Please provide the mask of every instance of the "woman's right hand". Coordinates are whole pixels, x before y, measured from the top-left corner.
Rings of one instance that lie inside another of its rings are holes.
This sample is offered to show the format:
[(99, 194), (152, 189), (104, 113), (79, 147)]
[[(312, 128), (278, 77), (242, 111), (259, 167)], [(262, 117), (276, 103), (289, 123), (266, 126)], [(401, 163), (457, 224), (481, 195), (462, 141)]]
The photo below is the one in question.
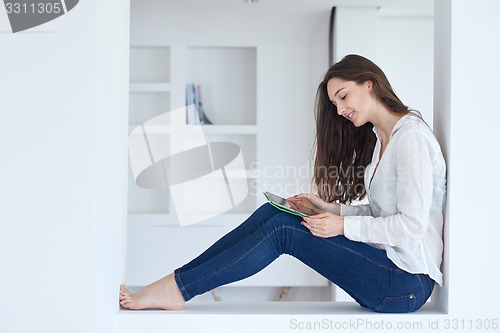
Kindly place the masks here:
[(314, 215), (329, 212), (333, 214), (340, 215), (340, 205), (337, 203), (329, 203), (325, 201), (316, 195), (309, 193), (303, 193), (287, 198), (288, 202), (293, 209), (305, 214), (310, 215)]

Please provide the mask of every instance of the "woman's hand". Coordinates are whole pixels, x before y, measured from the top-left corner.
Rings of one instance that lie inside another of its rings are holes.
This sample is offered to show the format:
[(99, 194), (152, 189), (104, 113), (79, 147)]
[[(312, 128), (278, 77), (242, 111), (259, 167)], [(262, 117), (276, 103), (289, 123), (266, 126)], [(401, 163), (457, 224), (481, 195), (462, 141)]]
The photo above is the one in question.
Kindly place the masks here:
[(329, 203), (323, 200), (316, 195), (309, 193), (299, 194), (289, 198), (287, 200), (291, 207), (293, 209), (303, 213), (307, 215), (314, 215), (326, 212), (328, 212), (339, 215), (340, 211), (340, 205), (335, 203)]
[(340, 216), (327, 212), (307, 217), (303, 217), (302, 225), (309, 229), (311, 233), (315, 236), (323, 238), (327, 238), (345, 234), (344, 233), (344, 218)]

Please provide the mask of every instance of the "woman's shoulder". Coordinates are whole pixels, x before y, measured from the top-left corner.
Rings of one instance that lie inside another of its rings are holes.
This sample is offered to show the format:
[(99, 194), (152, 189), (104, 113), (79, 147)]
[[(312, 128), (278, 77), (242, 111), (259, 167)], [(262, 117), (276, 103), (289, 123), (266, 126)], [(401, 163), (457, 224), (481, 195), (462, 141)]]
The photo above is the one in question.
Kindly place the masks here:
[(401, 125), (399, 130), (400, 134), (408, 133), (409, 132), (413, 132), (414, 135), (419, 133), (426, 136), (429, 135), (434, 136), (433, 132), (431, 128), (425, 121), (423, 117), (419, 111), (415, 110), (411, 110), (404, 116), (404, 121)]
[(426, 123), (419, 111), (412, 110), (405, 116), (406, 120), (401, 126), (398, 132), (399, 140), (398, 140), (400, 145), (404, 145), (412, 147), (419, 141), (423, 143), (428, 146), (430, 150), (435, 151), (439, 151), (441, 154), (441, 148), (439, 143), (433, 132), (432, 128)]

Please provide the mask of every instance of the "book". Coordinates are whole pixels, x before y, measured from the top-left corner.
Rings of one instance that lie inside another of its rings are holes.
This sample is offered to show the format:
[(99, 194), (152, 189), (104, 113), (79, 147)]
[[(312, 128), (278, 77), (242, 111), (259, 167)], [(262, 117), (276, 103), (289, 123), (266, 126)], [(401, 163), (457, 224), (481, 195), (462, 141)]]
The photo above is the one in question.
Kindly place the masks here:
[(197, 106), (195, 103), (195, 91), (192, 84), (187, 84), (186, 87), (186, 124), (200, 124), (200, 121), (197, 112)]
[(212, 124), (212, 123), (207, 117), (204, 110), (202, 99), (202, 92), (201, 85), (198, 85), (197, 87), (197, 91), (198, 113), (201, 125), (202, 124)]
[[(197, 85), (192, 83), (186, 85), (186, 124), (213, 124), (210, 120), (206, 115), (203, 103), (202, 94), (202, 90), (201, 85)], [(195, 107), (189, 107), (193, 105)]]

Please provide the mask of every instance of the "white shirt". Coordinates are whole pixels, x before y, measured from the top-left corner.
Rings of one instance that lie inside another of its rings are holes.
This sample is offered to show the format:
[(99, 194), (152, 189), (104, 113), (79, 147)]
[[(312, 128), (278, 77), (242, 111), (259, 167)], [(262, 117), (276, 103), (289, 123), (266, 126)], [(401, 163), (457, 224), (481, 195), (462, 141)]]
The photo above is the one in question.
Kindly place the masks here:
[(369, 204), (363, 205), (341, 205), (341, 214), (344, 218), (344, 233), (349, 240), (364, 242), (386, 251), (388, 258), (398, 267), (408, 272), (428, 274), (433, 280), (442, 285), (442, 274), (440, 270), (443, 251), (442, 231), (446, 189), (446, 166), (439, 144), (431, 130), (416, 111), (412, 111), (400, 119), (393, 128), (389, 142), (379, 163), (381, 145), (378, 131), (374, 128), (377, 139), (371, 162), (365, 170), (364, 180)]

